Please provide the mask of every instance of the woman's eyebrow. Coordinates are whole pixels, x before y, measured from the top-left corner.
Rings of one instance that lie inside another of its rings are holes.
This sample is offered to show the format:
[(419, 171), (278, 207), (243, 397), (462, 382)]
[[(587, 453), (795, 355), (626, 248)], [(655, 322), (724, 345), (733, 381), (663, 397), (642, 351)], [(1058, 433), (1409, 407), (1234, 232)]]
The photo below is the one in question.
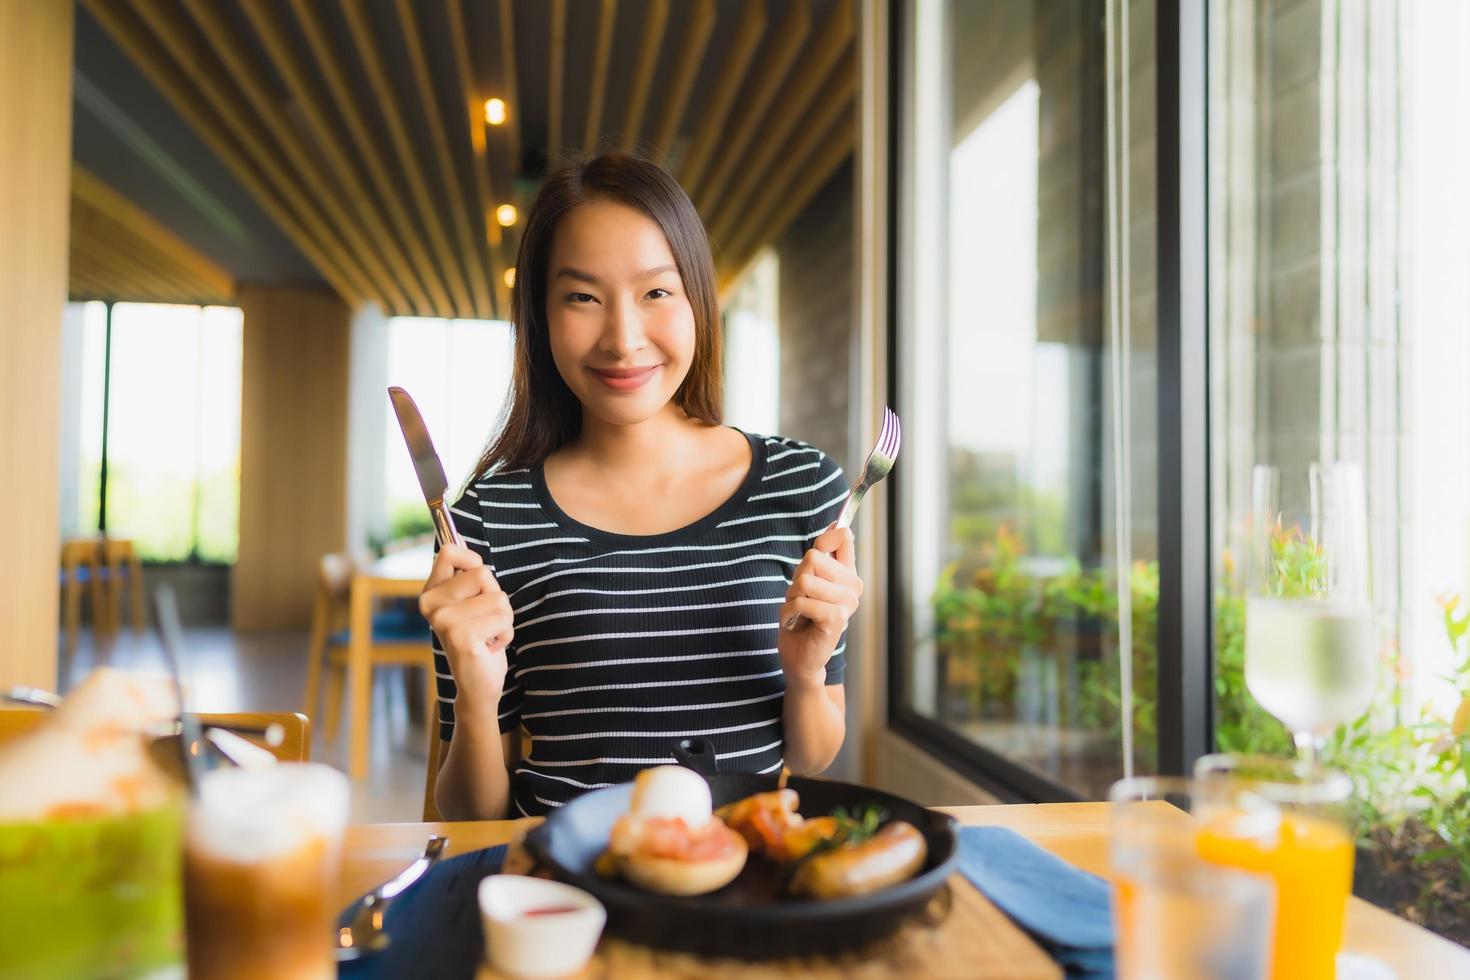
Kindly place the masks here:
[[(593, 274), (571, 267), (561, 267), (557, 272), (555, 278), (569, 278), (595, 285), (601, 285), (601, 281)], [(661, 274), (671, 272), (677, 272), (677, 267), (669, 263), (639, 272), (635, 278), (642, 280), (648, 279)]]

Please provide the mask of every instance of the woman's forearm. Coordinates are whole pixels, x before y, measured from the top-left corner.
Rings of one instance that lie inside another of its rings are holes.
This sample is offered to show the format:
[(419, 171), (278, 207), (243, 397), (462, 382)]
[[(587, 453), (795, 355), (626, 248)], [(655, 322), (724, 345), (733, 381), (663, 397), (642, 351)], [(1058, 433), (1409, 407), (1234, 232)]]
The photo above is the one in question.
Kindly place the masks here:
[(494, 712), (482, 717), (467, 711), (457, 722), (436, 782), (435, 801), (442, 817), (447, 820), (505, 819), (509, 807), (509, 776), (502, 736)]
[(788, 675), (783, 711), (785, 750), (785, 764), (794, 773), (801, 775), (815, 775), (826, 769), (835, 758), (841, 747), (845, 736), (845, 719), (840, 696), (835, 702), (824, 677), (808, 680), (797, 680)]

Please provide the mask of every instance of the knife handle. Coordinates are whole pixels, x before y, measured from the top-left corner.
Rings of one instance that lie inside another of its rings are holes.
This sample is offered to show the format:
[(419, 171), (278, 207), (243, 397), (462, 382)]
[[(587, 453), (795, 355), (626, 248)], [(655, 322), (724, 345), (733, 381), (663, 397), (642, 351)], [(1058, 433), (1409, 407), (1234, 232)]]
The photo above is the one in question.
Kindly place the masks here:
[(438, 540), (441, 547), (447, 544), (461, 546), (465, 543), (455, 527), (447, 505), (441, 500), (428, 503), (435, 527)]

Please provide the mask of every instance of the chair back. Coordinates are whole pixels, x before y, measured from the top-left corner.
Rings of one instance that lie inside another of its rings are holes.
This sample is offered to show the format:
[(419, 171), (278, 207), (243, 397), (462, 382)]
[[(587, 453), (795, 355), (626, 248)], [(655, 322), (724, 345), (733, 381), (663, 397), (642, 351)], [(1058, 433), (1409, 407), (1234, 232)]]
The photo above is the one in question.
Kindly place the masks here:
[(328, 598), (335, 602), (345, 601), (348, 595), (352, 578), (357, 568), (357, 561), (350, 553), (327, 553), (320, 558), (319, 572), (319, 587)]
[(84, 567), (95, 573), (98, 565), (100, 540), (93, 538), (75, 538), (64, 541), (61, 546), (60, 562), (63, 571), (69, 578), (79, 570)]
[(120, 538), (104, 538), (100, 543), (103, 562), (109, 566), (118, 567), (124, 566), (135, 558), (134, 542), (130, 539)]
[[(196, 715), (203, 727), (217, 727), (233, 731), (274, 754), (280, 761), (301, 762), (310, 760), (310, 723), (306, 716), (297, 712), (245, 712), (241, 713), (203, 713)], [(0, 707), (0, 744), (21, 736), (35, 728), (46, 716), (48, 709), (21, 707)], [(285, 733), (281, 745), (271, 746), (266, 744), (260, 733), (273, 724), (280, 725)]]
[(442, 818), (437, 808), (435, 797), (437, 775), (441, 762), (442, 741), (440, 737), (440, 728), (437, 716), (426, 719), (425, 726), (428, 732), (428, 755), (422, 818), (424, 822), (439, 822)]

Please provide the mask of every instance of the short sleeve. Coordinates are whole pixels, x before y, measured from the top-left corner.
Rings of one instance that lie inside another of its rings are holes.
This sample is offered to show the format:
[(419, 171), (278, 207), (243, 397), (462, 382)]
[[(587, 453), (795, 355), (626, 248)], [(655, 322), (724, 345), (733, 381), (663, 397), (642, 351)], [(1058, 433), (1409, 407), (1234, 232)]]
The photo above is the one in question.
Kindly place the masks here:
[[(441, 741), (452, 741), (455, 720), (457, 689), (448, 658), (437, 635), (431, 629), (431, 637)], [(473, 488), (467, 489), (464, 495), (450, 507), (451, 517), (457, 530), (466, 543), (494, 571), (487, 533)], [(499, 730), (504, 733), (516, 730), (520, 725), (521, 686), (516, 675), (514, 646), (507, 648), (508, 669), (505, 688), (498, 706)], [(434, 550), (437, 557), (439, 546), (436, 541)]]

